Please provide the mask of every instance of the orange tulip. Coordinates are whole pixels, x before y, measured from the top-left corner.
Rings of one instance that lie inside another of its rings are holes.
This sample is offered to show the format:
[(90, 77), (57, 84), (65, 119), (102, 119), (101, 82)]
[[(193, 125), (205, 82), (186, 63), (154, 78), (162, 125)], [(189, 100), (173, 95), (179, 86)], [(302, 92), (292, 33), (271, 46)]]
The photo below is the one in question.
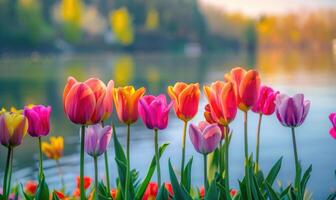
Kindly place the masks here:
[(69, 77), (63, 93), (63, 100), (64, 110), (68, 117), (73, 123), (77, 124), (88, 125), (98, 123), (108, 118), (112, 112), (112, 108), (113, 104), (112, 99), (112, 92), (114, 85), (113, 80), (109, 81), (107, 86), (101, 81), (95, 78), (91, 78), (83, 82), (78, 82), (74, 77)]
[(135, 90), (133, 86), (126, 86), (124, 87), (114, 88), (113, 91), (113, 97), (115, 105), (118, 118), (120, 121), (128, 125), (129, 125), (137, 121), (138, 117), (138, 103), (139, 99), (143, 96), (145, 92), (145, 88), (144, 87), (138, 88), (140, 89)]
[(212, 83), (210, 87), (208, 86), (204, 86), (204, 91), (209, 103), (210, 109), (210, 113), (211, 117), (207, 116), (208, 119), (212, 119), (213, 120), (217, 123), (221, 125), (226, 126), (235, 118), (237, 112), (237, 108), (236, 97), (233, 84), (232, 82), (228, 82), (226, 83), (222, 81), (217, 81), (213, 83)]
[(198, 110), (198, 108), (200, 97), (200, 93), (199, 84), (197, 83), (193, 83), (189, 84), (189, 85), (183, 82), (178, 82), (173, 86), (169, 86), (168, 89), (168, 93), (170, 97), (174, 103), (174, 110), (178, 118), (186, 122), (192, 119), (196, 114)]
[(258, 99), (260, 86), (260, 78), (259, 73), (255, 70), (251, 70), (247, 71), (242, 68), (238, 67), (231, 69), (231, 74), (226, 74), (224, 78), (228, 81), (232, 81), (234, 84), (235, 89), (236, 93), (236, 97), (238, 106), (241, 110), (246, 112), (247, 111), (255, 104)]
[(59, 160), (61, 157), (63, 153), (64, 145), (64, 141), (63, 137), (51, 137), (50, 139), (50, 143), (44, 142), (42, 144), (42, 151), (45, 155), (47, 157), (54, 160)]

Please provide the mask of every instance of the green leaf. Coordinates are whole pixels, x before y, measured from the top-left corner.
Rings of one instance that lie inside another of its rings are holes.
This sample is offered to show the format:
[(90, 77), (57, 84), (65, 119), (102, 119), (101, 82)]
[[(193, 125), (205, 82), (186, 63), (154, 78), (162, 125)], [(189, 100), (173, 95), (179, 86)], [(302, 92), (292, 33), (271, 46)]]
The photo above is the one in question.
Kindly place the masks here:
[(191, 186), (191, 171), (193, 158), (191, 158), (188, 162), (184, 170), (183, 177), (182, 176), (182, 181), (181, 181), (183, 186), (184, 186), (188, 193), (190, 192)]
[(312, 165), (310, 165), (308, 169), (307, 169), (303, 175), (302, 179), (300, 183), (301, 189), (302, 192), (300, 193), (304, 194), (307, 183), (310, 177), (310, 175), (312, 171)]
[(253, 199), (257, 199), (264, 200), (266, 199), (263, 195), (260, 187), (257, 181), (256, 175), (253, 172), (253, 167), (251, 167), (250, 170), (250, 179), (252, 180), (251, 182), (252, 194), (255, 198)]
[(273, 166), (267, 176), (265, 180), (268, 184), (272, 186), (281, 168), (282, 162), (282, 156)]
[(48, 186), (45, 181), (45, 177), (44, 174), (42, 174), (40, 183), (39, 183), (36, 194), (35, 199), (38, 200), (45, 200), (49, 199), (49, 190)]
[(186, 190), (183, 190), (183, 186), (181, 184), (181, 187), (176, 177), (175, 172), (174, 172), (169, 158), (169, 173), (172, 186), (174, 194), (174, 199), (179, 200), (192, 200), (192, 199), (189, 194), (184, 191)]
[(292, 186), (293, 185), (290, 185), (286, 187), (280, 194), (280, 199), (282, 199), (288, 195), (290, 190)]
[(216, 185), (216, 184), (215, 180), (213, 180), (210, 185), (210, 187), (209, 187), (207, 192), (206, 192), (204, 200), (210, 200), (219, 199), (219, 191)]
[(98, 199), (101, 200), (112, 200), (111, 194), (108, 190), (106, 186), (105, 186), (103, 182), (100, 182), (98, 186)]
[[(135, 199), (141, 199), (152, 177), (156, 167), (156, 162), (155, 155), (152, 160), (149, 168), (147, 172), (147, 174), (145, 178), (142, 182), (139, 188), (138, 188), (136, 192)], [(168, 147), (169, 143), (165, 143), (161, 145), (159, 149), (159, 156), (160, 158), (166, 149)]]
[[(21, 189), (24, 196), (26, 200), (34, 200), (34, 197), (26, 193), (25, 194), (24, 188), (22, 184), (19, 185), (21, 185)], [(2, 200), (1, 197), (0, 200)]]
[(327, 197), (327, 200), (332, 200), (336, 199), (336, 192), (335, 192), (331, 194)]
[(162, 184), (159, 190), (157, 195), (156, 200), (168, 200), (169, 198), (169, 194), (165, 187), (165, 184)]
[(266, 187), (270, 198), (270, 200), (280, 200), (280, 198), (276, 192), (274, 190), (270, 184), (266, 183)]
[(56, 193), (57, 192), (53, 191), (52, 196), (52, 200), (60, 200), (60, 199)]
[(246, 186), (245, 181), (246, 183), (246, 181), (245, 177), (242, 181), (238, 181), (240, 189), (241, 198), (244, 199), (248, 199), (247, 195)]

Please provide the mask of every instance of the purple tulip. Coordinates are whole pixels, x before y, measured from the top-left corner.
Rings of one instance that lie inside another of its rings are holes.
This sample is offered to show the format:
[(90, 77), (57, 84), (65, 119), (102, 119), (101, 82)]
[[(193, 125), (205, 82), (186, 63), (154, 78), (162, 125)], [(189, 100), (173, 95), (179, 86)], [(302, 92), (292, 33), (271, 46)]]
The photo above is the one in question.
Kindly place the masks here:
[(48, 135), (50, 130), (50, 120), (51, 106), (35, 105), (31, 107), (25, 107), (24, 110), (24, 114), (27, 118), (29, 123), (28, 133), (33, 137), (39, 137)]
[(98, 124), (94, 125), (90, 125), (86, 130), (85, 141), (85, 149), (86, 153), (93, 157), (95, 157), (99, 156), (105, 152), (110, 141), (112, 134), (112, 130), (111, 126), (106, 126), (102, 127), (102, 125)]
[(329, 132), (331, 136), (335, 139), (336, 139), (336, 113), (331, 113), (329, 116), (330, 121), (331, 121), (333, 126), (330, 130)]
[(0, 115), (0, 140), (1, 144), (7, 147), (13, 147), (17, 146), (21, 144), (24, 136), (26, 135), (28, 127), (28, 122), (27, 118), (23, 115), (19, 113), (9, 112), (5, 112), (4, 114)]
[(143, 122), (147, 128), (152, 129), (159, 129), (161, 130), (166, 128), (168, 123), (168, 119), (170, 108), (172, 107), (173, 103), (167, 104), (165, 95), (162, 94), (156, 97), (151, 95), (147, 95), (141, 98), (139, 102), (138, 110)]
[(297, 94), (292, 97), (290, 97), (284, 94), (281, 94), (276, 97), (275, 105), (276, 103), (276, 114), (278, 119), (283, 126), (290, 127), (297, 127), (301, 125), (304, 121), (309, 111), (310, 105), (310, 101), (308, 100), (304, 100), (304, 95), (302, 94)]
[(276, 97), (279, 93), (278, 91), (276, 92), (270, 87), (266, 86), (262, 86), (260, 90), (258, 99), (256, 103), (252, 108), (252, 110), (253, 112), (265, 115), (271, 115), (274, 113), (275, 109), (275, 101)]
[(189, 135), (192, 143), (196, 151), (200, 153), (205, 155), (212, 152), (216, 149), (220, 142), (221, 138), (221, 130), (217, 124), (210, 124), (206, 122), (202, 121), (197, 126), (193, 124), (190, 124), (189, 129)]

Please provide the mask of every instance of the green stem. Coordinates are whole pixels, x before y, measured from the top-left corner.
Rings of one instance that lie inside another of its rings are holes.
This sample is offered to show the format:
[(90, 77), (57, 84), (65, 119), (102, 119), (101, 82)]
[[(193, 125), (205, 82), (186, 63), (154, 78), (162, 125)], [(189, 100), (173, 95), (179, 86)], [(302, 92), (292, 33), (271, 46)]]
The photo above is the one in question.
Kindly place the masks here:
[(13, 161), (13, 147), (11, 151), (10, 162), (9, 174), (8, 181), (8, 185), (9, 185), (7, 193), (9, 196), (10, 192), (11, 187), (10, 189), (12, 175)]
[(42, 144), (41, 137), (38, 137), (39, 143), (39, 180), (40, 182), (43, 175), (43, 163), (42, 148)]
[(223, 170), (224, 172), (222, 154), (223, 146), (223, 142), (221, 139), (220, 144), (218, 148), (218, 153), (219, 169), (219, 173), (222, 178)]
[(3, 193), (4, 199), (8, 199), (8, 192), (10, 189), (10, 181), (8, 181), (8, 177), (10, 172), (11, 165), (12, 149), (11, 147), (8, 147), (7, 158), (6, 162), (5, 175), (3, 181)]
[(204, 181), (205, 193), (205, 195), (208, 189), (208, 185), (207, 172), (207, 155), (205, 154), (203, 155), (204, 163)]
[(95, 185), (94, 183), (95, 190), (94, 195), (95, 193), (95, 200), (98, 200), (98, 169), (97, 160), (97, 156), (92, 157), (94, 158), (94, 162), (95, 176)]
[(182, 141), (182, 155), (181, 170), (181, 182), (183, 178), (184, 167), (185, 159), (185, 149), (186, 137), (187, 123), (189, 122), (185, 121), (184, 124), (183, 134)]
[(154, 130), (155, 134), (155, 140), (154, 138), (155, 147), (155, 153), (157, 168), (157, 177), (158, 185), (160, 188), (161, 184), (161, 177), (160, 164), (159, 157), (158, 142), (158, 130), (156, 129)]
[(229, 141), (230, 143), (229, 138), (229, 129), (227, 125), (225, 128), (225, 145), (224, 143), (225, 147), (225, 181), (227, 192), (229, 192), (229, 163)]
[[(299, 162), (298, 157), (297, 146), (296, 142), (295, 131), (294, 127), (291, 128), (292, 132), (292, 138), (293, 144), (294, 154), (295, 160), (296, 176), (294, 177), (299, 178), (298, 174), (299, 172)], [(295, 180), (295, 183), (297, 183), (297, 180)]]
[(250, 183), (249, 170), (250, 162), (249, 164), (248, 151), (248, 132), (247, 128), (248, 124), (248, 113), (246, 110), (244, 113), (244, 138), (245, 156), (245, 173), (247, 184), (247, 193), (248, 199), (252, 199)]
[[(108, 156), (107, 149), (104, 153), (105, 166), (105, 170), (106, 182), (108, 191), (112, 191), (110, 189), (110, 184), (109, 169)], [(104, 128), (104, 121), (102, 121), (101, 124)]]
[(130, 126), (128, 123), (127, 128), (127, 142), (126, 146), (127, 150), (126, 148), (127, 158), (127, 168), (126, 175), (125, 192), (125, 200), (128, 200), (129, 197), (128, 197), (130, 177)]
[(83, 200), (85, 199), (85, 195), (84, 180), (84, 149), (85, 133), (85, 127), (83, 124), (81, 127), (81, 136), (80, 141), (81, 139), (80, 150), (80, 199)]
[(259, 170), (259, 157), (260, 141), (260, 135), (261, 123), (262, 119), (262, 115), (260, 112), (259, 117), (259, 118), (257, 130), (257, 134), (256, 149), (256, 159), (255, 168), (255, 172), (256, 174)]

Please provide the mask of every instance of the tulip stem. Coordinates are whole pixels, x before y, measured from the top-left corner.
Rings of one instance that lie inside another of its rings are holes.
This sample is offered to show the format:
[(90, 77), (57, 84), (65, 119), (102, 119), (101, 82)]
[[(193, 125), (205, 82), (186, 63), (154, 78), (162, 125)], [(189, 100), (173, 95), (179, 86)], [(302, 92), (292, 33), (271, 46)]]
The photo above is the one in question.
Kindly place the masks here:
[[(292, 136), (293, 146), (294, 152), (295, 162), (296, 174), (296, 178), (300, 176), (298, 176), (299, 170), (299, 162), (298, 157), (297, 146), (296, 142), (295, 131), (294, 127), (291, 128), (292, 132)], [(297, 180), (295, 180), (295, 183), (297, 183)]]
[(98, 169), (97, 160), (97, 156), (92, 157), (94, 158), (94, 165), (95, 173), (94, 171), (95, 175), (95, 183), (94, 188), (95, 186), (95, 193), (94, 191), (95, 197), (95, 199), (98, 200)]
[(223, 143), (221, 139), (220, 144), (218, 148), (219, 168), (219, 173), (222, 178), (223, 170), (224, 172), (223, 165), (223, 155), (222, 157)]
[(183, 134), (182, 143), (182, 155), (181, 170), (181, 183), (183, 179), (184, 166), (185, 160), (185, 147), (186, 139), (187, 123), (189, 122), (185, 121), (184, 124)]
[(11, 168), (12, 152), (12, 148), (10, 147), (8, 147), (7, 158), (6, 162), (5, 175), (3, 181), (3, 195), (4, 199), (8, 199), (8, 195), (10, 190), (10, 182), (11, 182), (9, 177), (11, 177), (10, 172), (11, 174)]
[(205, 154), (203, 155), (204, 167), (204, 181), (205, 193), (205, 195), (208, 189), (208, 185), (207, 170), (207, 155)]
[(158, 185), (160, 188), (161, 184), (161, 177), (160, 164), (159, 157), (158, 142), (158, 130), (156, 129), (154, 129), (155, 135), (155, 140), (154, 138), (155, 146), (155, 153), (157, 168), (157, 177)]
[(84, 182), (84, 149), (85, 133), (85, 127), (83, 124), (81, 127), (81, 135), (80, 154), (80, 199), (83, 200), (85, 199), (85, 195)]
[(127, 168), (126, 175), (125, 192), (125, 200), (128, 200), (129, 187), (130, 177), (130, 126), (128, 123), (127, 128), (127, 138), (125, 139), (127, 139), (126, 143), (127, 141), (126, 147), (127, 149), (126, 148), (127, 158)]
[[(104, 154), (105, 166), (105, 170), (106, 182), (108, 191), (110, 191), (110, 183), (109, 170), (108, 155), (107, 150), (105, 150)], [(104, 127), (104, 121), (101, 122), (102, 127)]]
[(41, 181), (43, 174), (43, 163), (42, 148), (42, 144), (41, 137), (38, 137), (39, 143), (39, 180)]
[(244, 113), (244, 137), (245, 155), (245, 175), (247, 183), (247, 193), (248, 199), (252, 199), (250, 183), (249, 171), (250, 161), (249, 163), (248, 152), (248, 132), (247, 128), (248, 124), (248, 113), (246, 110)]
[(259, 170), (259, 157), (260, 141), (260, 132), (262, 119), (262, 115), (260, 112), (259, 117), (259, 118), (257, 130), (257, 134), (256, 149), (256, 159), (255, 168), (255, 172), (256, 174)]
[(230, 144), (229, 137), (229, 130), (228, 126), (225, 126), (225, 145), (224, 143), (225, 151), (225, 159), (224, 157), (225, 161), (224, 160), (225, 168), (225, 179), (226, 189), (228, 193), (230, 189), (229, 186), (229, 142)]

